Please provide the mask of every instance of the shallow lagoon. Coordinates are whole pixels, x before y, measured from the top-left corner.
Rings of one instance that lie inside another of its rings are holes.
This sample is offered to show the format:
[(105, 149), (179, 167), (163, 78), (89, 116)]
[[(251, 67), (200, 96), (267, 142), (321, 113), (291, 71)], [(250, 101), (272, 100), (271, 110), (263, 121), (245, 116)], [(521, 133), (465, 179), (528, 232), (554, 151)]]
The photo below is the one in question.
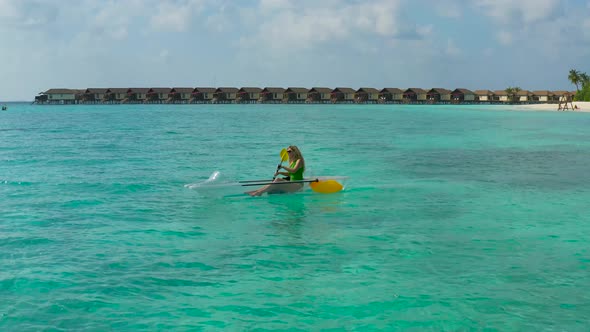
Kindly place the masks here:
[[(357, 330), (428, 328), (435, 330), (482, 329), (516, 330), (585, 329), (589, 314), (590, 222), (587, 211), (590, 198), (590, 114), (511, 111), (504, 107), (474, 106), (329, 105), (131, 105), (109, 106), (33, 106), (16, 103), (0, 116), (0, 186), (2, 214), (0, 218), (0, 330), (13, 331), (52, 329), (92, 330), (157, 329), (321, 329), (342, 328)], [(219, 195), (186, 189), (183, 185), (206, 180), (214, 170), (230, 181), (272, 177), (280, 149), (290, 144), (299, 145), (308, 163), (308, 175), (349, 175), (345, 192), (323, 196), (312, 192), (251, 198), (238, 192)]]

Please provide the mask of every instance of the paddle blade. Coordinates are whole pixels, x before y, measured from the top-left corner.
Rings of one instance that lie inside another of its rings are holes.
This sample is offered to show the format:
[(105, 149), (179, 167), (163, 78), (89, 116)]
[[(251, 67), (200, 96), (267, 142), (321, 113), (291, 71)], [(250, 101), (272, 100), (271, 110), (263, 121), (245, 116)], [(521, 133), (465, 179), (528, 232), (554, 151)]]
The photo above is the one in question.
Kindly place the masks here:
[(281, 163), (282, 162), (287, 161), (288, 159), (288, 154), (286, 149), (284, 147), (280, 152)]
[(310, 185), (311, 189), (315, 192), (326, 194), (335, 193), (340, 191), (344, 188), (343, 187), (340, 183), (334, 180), (331, 179), (315, 182), (310, 183)]

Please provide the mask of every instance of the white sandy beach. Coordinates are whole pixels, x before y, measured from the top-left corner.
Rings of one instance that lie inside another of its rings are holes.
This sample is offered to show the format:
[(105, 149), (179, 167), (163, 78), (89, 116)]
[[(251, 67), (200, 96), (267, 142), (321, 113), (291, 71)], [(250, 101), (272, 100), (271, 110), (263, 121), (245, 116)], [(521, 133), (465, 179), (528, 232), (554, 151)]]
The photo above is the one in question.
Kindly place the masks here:
[[(534, 111), (558, 111), (558, 104), (532, 104), (530, 105), (515, 105), (514, 107), (519, 110)], [(579, 108), (571, 111), (571, 104), (568, 103), (568, 111), (581, 112), (590, 112), (590, 102), (583, 102), (573, 101), (573, 105)]]

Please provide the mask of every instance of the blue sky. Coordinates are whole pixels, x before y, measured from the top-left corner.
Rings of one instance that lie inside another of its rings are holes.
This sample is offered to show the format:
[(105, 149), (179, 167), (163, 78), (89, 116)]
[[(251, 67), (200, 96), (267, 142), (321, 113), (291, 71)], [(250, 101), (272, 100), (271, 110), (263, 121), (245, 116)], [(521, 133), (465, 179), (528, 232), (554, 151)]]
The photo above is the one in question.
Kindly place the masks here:
[(32, 100), (35, 95), (50, 88), (125, 87), (265, 86), (390, 87), (497, 89), (515, 86), (530, 90), (574, 90), (566, 78), (570, 68), (590, 73), (590, 0), (234, 0), (0, 0), (0, 100)]

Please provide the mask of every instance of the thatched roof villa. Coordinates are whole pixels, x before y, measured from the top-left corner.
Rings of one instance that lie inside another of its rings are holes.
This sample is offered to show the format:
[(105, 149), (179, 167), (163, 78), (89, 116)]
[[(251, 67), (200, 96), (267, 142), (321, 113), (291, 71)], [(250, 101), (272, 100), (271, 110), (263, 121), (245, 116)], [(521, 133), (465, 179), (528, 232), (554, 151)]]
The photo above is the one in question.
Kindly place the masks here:
[(277, 103), (282, 102), (285, 90), (284, 88), (276, 87), (265, 87), (260, 93), (259, 102), (264, 103)]
[(356, 90), (346, 87), (338, 87), (334, 89), (333, 89), (331, 93), (331, 102), (334, 103), (353, 103), (354, 101)]
[(263, 88), (253, 87), (175, 87), (171, 88), (163, 87), (154, 87), (150, 88), (95, 88), (77, 89), (53, 88), (41, 93), (35, 97), (35, 104), (84, 104), (163, 103), (180, 104), (203, 103), (437, 103), (453, 103), (457, 104), (466, 103), (557, 103), (561, 100), (570, 99), (576, 93), (571, 91), (527, 90), (520, 90), (509, 95), (505, 90), (477, 90), (473, 91), (463, 88), (451, 90), (443, 88), (432, 88), (428, 89), (416, 88), (401, 89), (397, 88), (385, 88), (379, 89), (368, 87), (363, 87), (356, 89), (345, 87), (337, 87), (333, 89), (328, 87), (314, 87), (310, 89), (302, 87), (267, 87)]
[(284, 91), (283, 98), (283, 102), (288, 103), (304, 103), (307, 99), (308, 91), (310, 91), (306, 88), (298, 87), (289, 87)]
[(377, 103), (379, 100), (379, 90), (372, 88), (362, 87), (357, 90), (356, 91), (354, 97), (354, 101), (358, 103)]
[(329, 103), (331, 99), (331, 94), (333, 89), (325, 87), (313, 87), (309, 90), (308, 95), (308, 97), (306, 101), (308, 103)]
[(451, 102), (455, 103), (470, 102), (474, 102), (476, 99), (476, 94), (472, 91), (468, 89), (465, 89), (460, 88), (453, 90), (451, 93)]
[(382, 103), (401, 103), (403, 99), (403, 97), (404, 91), (400, 89), (396, 88), (383, 88), (379, 93), (379, 102)]

